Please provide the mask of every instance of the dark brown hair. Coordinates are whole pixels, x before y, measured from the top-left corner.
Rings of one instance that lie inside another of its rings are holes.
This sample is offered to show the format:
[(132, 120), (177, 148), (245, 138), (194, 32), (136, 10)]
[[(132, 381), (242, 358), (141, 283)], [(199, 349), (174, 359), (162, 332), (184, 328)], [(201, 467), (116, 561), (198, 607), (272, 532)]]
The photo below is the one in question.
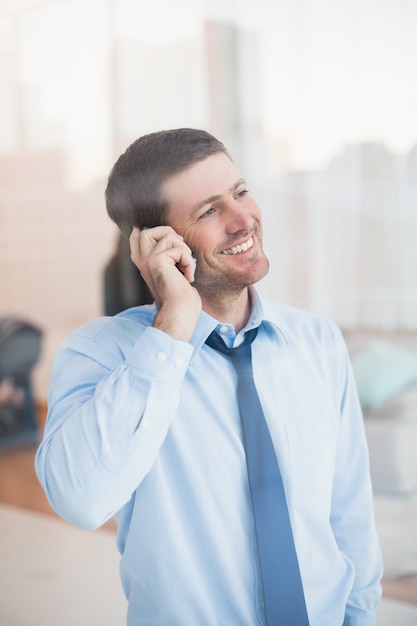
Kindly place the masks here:
[(127, 238), (134, 227), (151, 227), (165, 224), (168, 203), (162, 194), (162, 185), (167, 178), (186, 169), (195, 163), (217, 153), (222, 152), (229, 156), (224, 144), (207, 132), (202, 130), (183, 128), (152, 133), (141, 137), (131, 144), (116, 162), (111, 171), (105, 193), (107, 213)]

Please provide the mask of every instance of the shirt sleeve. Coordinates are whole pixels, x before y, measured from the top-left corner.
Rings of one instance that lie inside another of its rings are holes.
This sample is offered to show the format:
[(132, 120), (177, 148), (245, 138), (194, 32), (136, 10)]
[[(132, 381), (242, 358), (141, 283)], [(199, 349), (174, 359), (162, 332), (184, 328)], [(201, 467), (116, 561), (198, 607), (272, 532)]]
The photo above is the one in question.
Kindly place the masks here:
[(151, 467), (168, 430), (179, 401), (179, 391), (193, 351), (191, 344), (174, 340), (162, 331), (149, 327), (142, 331), (133, 346), (122, 340), (110, 322), (98, 332), (88, 333), (88, 326), (68, 338), (55, 358), (48, 397), (48, 412), (44, 436), (36, 456), (35, 465), (38, 477), (54, 510), (67, 521), (83, 528), (98, 528), (126, 503)]
[(339, 351), (340, 377), (338, 386), (341, 415), (341, 425), (338, 442), (332, 505), (331, 522), (335, 538), (342, 553), (351, 562), (354, 575), (352, 589), (347, 602), (345, 618), (343, 626), (375, 626), (376, 622), (375, 613), (381, 597), (382, 559), (374, 520), (373, 497), (370, 475), (368, 450), (362, 414), (352, 370), (344, 341), (340, 338)]

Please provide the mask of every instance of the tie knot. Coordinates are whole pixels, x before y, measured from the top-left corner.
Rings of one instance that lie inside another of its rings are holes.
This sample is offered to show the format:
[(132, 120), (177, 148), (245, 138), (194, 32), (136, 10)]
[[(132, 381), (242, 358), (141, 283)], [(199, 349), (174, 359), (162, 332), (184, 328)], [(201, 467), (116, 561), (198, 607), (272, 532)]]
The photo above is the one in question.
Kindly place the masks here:
[[(238, 350), (240, 346), (236, 348), (230, 348), (226, 345), (224, 341), (216, 329), (207, 337), (205, 343), (212, 348), (222, 353), (227, 355), (231, 355), (234, 350)], [(241, 345), (251, 344), (257, 335), (258, 327), (251, 329), (244, 334), (244, 340)]]

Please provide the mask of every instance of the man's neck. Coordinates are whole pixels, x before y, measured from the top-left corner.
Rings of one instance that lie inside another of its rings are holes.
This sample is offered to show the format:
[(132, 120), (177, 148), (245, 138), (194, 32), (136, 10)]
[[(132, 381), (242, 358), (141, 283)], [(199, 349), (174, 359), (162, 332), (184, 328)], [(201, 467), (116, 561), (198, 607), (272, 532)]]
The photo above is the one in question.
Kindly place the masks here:
[(246, 288), (238, 295), (230, 296), (214, 301), (202, 299), (203, 305), (203, 310), (210, 315), (221, 322), (231, 324), (235, 327), (236, 333), (240, 331), (246, 324), (249, 318), (251, 310), (251, 302), (248, 288)]

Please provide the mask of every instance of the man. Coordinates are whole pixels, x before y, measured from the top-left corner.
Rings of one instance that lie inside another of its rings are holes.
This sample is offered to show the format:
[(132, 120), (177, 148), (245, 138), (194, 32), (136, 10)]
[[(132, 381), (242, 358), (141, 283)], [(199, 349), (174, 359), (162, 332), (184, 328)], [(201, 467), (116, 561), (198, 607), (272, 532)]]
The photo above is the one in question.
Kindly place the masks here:
[[(259, 541), (255, 536), (253, 493), (250, 489), (236, 386), (240, 379), (230, 360), (204, 342), (216, 329), (229, 347), (241, 345), (247, 331), (258, 328), (252, 347), (253, 375), (281, 474), (303, 590), (308, 621), (288, 620), (283, 626), (307, 624), (314, 626), (373, 626), (380, 595), (381, 559), (375, 531), (366, 444), (359, 403), (345, 347), (338, 328), (330, 321), (291, 308), (262, 301), (253, 285), (268, 273), (268, 263), (262, 248), (261, 212), (222, 143), (204, 131), (181, 129), (154, 133), (136, 140), (113, 166), (106, 192), (108, 213), (130, 240), (132, 257), (155, 297), (155, 306), (136, 307), (114, 317), (92, 321), (71, 335), (58, 353), (52, 373), (46, 431), (36, 459), (37, 473), (55, 510), (69, 522), (85, 528), (96, 528), (113, 516), (117, 517), (122, 581), (129, 603), (127, 624), (171, 626), (276, 626), (267, 615)], [(276, 594), (284, 583), (292, 589), (278, 557), (276, 564)]]

